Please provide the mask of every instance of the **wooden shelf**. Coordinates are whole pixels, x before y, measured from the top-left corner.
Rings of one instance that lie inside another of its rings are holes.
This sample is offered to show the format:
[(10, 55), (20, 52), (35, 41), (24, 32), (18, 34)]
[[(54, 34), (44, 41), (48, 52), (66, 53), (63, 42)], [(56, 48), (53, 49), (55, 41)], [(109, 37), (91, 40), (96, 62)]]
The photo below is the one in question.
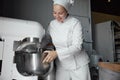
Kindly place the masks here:
[(116, 72), (120, 72), (120, 62), (113, 62), (115, 63), (109, 62), (100, 62), (98, 63), (99, 67), (105, 68)]

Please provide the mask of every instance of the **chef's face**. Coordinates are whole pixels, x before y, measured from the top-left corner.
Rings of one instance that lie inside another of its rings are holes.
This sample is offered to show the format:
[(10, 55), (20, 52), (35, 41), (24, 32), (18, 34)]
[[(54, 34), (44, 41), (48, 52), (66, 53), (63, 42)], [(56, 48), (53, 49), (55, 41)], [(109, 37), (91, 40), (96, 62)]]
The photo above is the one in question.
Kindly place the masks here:
[(60, 22), (63, 22), (67, 15), (68, 14), (65, 8), (60, 5), (55, 4), (54, 6), (53, 4), (53, 15), (56, 20)]

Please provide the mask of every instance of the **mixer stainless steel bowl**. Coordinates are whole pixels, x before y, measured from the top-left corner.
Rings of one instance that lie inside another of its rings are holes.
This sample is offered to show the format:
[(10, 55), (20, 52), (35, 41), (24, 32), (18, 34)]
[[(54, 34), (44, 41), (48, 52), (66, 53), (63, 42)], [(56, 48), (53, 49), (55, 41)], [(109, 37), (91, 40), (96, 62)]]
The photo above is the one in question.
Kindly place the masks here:
[[(15, 61), (17, 68), (18, 72), (25, 76), (35, 75), (43, 77), (46, 77), (52, 69), (53, 67), (53, 63), (42, 63), (43, 58), (48, 54), (43, 54), (43, 50), (46, 50), (42, 48), (41, 49), (41, 45), (38, 39), (39, 38), (35, 38), (31, 40), (29, 39), (31, 38), (26, 38), (28, 39), (24, 39), (18, 47), (15, 52)], [(50, 51), (50, 48), (49, 49)]]

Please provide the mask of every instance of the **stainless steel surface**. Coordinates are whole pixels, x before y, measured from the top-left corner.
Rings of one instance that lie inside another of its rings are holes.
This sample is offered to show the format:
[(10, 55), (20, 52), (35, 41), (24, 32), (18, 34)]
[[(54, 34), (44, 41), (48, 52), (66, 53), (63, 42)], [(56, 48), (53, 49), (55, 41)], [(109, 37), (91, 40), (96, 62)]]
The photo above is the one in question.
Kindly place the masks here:
[(25, 66), (24, 69), (25, 67), (25, 72), (26, 72), (30, 74), (37, 75), (44, 76), (49, 72), (51, 65), (52, 64), (44, 63), (43, 65), (42, 61), (42, 57), (41, 53), (29, 53), (31, 54), (26, 54), (24, 55), (25, 63), (24, 61)]
[(20, 45), (17, 47), (16, 51), (20, 51), (21, 53), (21, 51), (26, 52), (30, 52), (28, 53), (33, 52), (37, 52), (37, 49), (41, 48), (40, 47), (39, 38), (27, 38), (29, 37), (26, 38), (22, 40)]
[(34, 38), (28, 37), (24, 39), (23, 38), (22, 42), (31, 42), (34, 43), (32, 42), (37, 43), (39, 42), (39, 38)]
[(27, 39), (24, 39), (18, 47), (15, 52), (15, 64), (16, 62), (18, 72), (25, 76), (35, 75), (40, 76), (44, 78), (47, 76), (52, 69), (53, 67), (53, 63), (42, 63), (43, 58), (47, 55), (43, 55), (43, 49), (40, 48), (41, 45), (40, 44), (39, 39), (36, 38), (31, 41), (30, 38), (25, 38)]

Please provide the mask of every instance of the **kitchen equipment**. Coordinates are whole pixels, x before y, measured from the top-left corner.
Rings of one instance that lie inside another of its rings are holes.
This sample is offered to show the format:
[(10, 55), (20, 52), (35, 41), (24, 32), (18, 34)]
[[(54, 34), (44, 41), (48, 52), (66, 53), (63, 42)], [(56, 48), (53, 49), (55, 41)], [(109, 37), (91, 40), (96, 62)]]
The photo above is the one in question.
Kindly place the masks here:
[[(1, 80), (38, 80), (38, 76), (39, 77), (37, 72), (36, 67), (27, 66), (29, 67), (27, 67), (20, 64), (26, 64), (33, 65), (31, 64), (33, 63), (29, 64), (30, 59), (34, 60), (32, 61), (36, 60), (35, 62), (37, 61), (36, 57), (39, 57), (34, 55), (38, 55), (40, 49), (39, 48), (40, 45), (36, 43), (42, 42), (40, 41), (45, 33), (45, 32), (41, 24), (37, 22), (33, 21), (23, 20), (10, 18), (4, 17), (0, 17), (0, 37), (2, 46), (0, 46), (1, 47), (0, 55), (2, 54), (2, 56), (0, 56), (1, 66), (0, 79)], [(45, 79), (49, 80), (53, 80), (54, 76), (53, 74), (49, 74), (47, 78)], [(50, 66), (52, 65), (49, 65), (47, 70), (49, 70), (51, 69)], [(26, 59), (27, 62), (26, 62), (23, 60), (28, 58), (28, 62)], [(20, 54), (25, 54), (25, 56), (24, 57)], [(54, 73), (52, 69), (51, 71), (50, 73)], [(31, 68), (30, 75), (29, 72), (28, 72)], [(22, 60), (20, 63), (19, 60)], [(18, 62), (18, 63), (15, 62), (19, 61)], [(35, 71), (32, 71), (34, 70), (35, 68)], [(22, 56), (17, 56), (20, 55)], [(18, 59), (21, 58), (23, 59)], [(40, 64), (39, 66), (41, 67)], [(28, 54), (30, 55), (27, 55)], [(40, 54), (39, 55), (40, 57)], [(32, 69), (33, 67), (33, 70)]]
[[(22, 75), (27, 76), (36, 75), (44, 78), (47, 77), (48, 73), (52, 70), (53, 66), (53, 63), (42, 63), (43, 59), (47, 54), (48, 53), (44, 54), (43, 55), (43, 51), (46, 50), (47, 50), (48, 46), (46, 49), (46, 47), (42, 47), (41, 49), (42, 44), (41, 46), (41, 43), (39, 42), (39, 38), (26, 38), (24, 39), (22, 40), (24, 41), (16, 42), (21, 44), (16, 48), (15, 53), (15, 62), (18, 70)], [(53, 48), (51, 47), (49, 47), (49, 50), (53, 50)]]

